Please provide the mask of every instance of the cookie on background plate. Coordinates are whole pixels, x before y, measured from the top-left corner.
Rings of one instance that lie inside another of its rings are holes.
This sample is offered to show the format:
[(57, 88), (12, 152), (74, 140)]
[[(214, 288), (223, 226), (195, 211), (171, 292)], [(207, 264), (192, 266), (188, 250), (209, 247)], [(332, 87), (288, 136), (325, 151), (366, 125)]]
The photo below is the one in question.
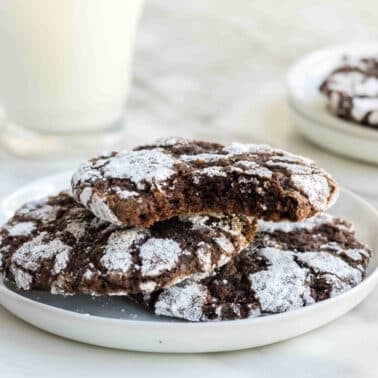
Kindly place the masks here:
[(179, 138), (171, 138), (158, 141), (154, 144), (135, 148), (133, 151), (113, 152), (93, 159), (82, 165), (72, 177), (72, 187), (75, 198), (98, 217), (115, 224), (147, 227), (156, 222), (186, 213), (214, 213), (243, 214), (276, 221), (287, 219), (294, 221), (302, 220), (325, 210), (335, 201), (337, 194), (337, 185), (330, 175), (321, 169), (311, 160), (265, 145), (244, 144), (234, 143), (226, 147), (218, 144)]
[(348, 120), (375, 128), (378, 128), (378, 57), (370, 57), (358, 59), (353, 59), (345, 57), (341, 65), (328, 75), (320, 86), (320, 91), (327, 97), (329, 110), (339, 117)]
[(148, 292), (161, 288), (168, 287), (189, 277), (204, 277), (210, 275), (216, 268), (225, 264), (252, 241), (256, 227), (256, 221), (251, 217), (244, 216), (212, 215), (184, 216), (157, 223), (149, 229), (120, 227), (98, 219), (92, 213), (81, 206), (68, 193), (61, 193), (43, 200), (26, 204), (18, 210), (15, 214), (0, 230), (0, 271), (5, 278), (25, 290), (37, 289), (48, 290), (55, 294), (127, 295), (131, 293)]
[(259, 230), (252, 244), (226, 265), (219, 269), (216, 275), (199, 281), (187, 280), (168, 289), (149, 294), (133, 296), (134, 299), (156, 314), (196, 321), (240, 319), (284, 312), (297, 309), (337, 295), (357, 285), (364, 277), (370, 256), (370, 252), (367, 246), (357, 240), (350, 222), (324, 214), (299, 223), (281, 222), (282, 223), (259, 222)]

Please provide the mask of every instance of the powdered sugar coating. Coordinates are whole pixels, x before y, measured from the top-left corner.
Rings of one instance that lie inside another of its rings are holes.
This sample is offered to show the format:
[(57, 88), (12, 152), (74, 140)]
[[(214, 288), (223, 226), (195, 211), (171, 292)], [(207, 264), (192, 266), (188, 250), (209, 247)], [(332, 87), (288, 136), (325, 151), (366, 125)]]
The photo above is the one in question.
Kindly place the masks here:
[(148, 282), (143, 282), (140, 284), (140, 288), (142, 292), (146, 292), (149, 293), (154, 291), (157, 285), (156, 282), (152, 281), (146, 281)]
[(367, 122), (372, 125), (378, 125), (378, 98), (353, 98), (353, 106), (351, 111), (351, 115), (356, 121), (362, 122), (366, 116), (367, 118)]
[(18, 288), (26, 290), (29, 290), (31, 286), (33, 279), (32, 275), (14, 265), (11, 265), (10, 270), (14, 278), (14, 280)]
[(364, 249), (345, 249), (345, 250), (341, 252), (343, 253), (351, 259), (357, 261), (361, 260), (362, 257), (367, 257), (369, 256), (368, 252)]
[[(73, 188), (82, 183), (91, 184), (97, 180), (118, 179), (123, 179), (130, 180), (139, 191), (145, 189), (145, 183), (156, 185), (171, 176), (174, 172), (172, 169), (175, 163), (175, 159), (164, 153), (158, 150), (128, 151), (120, 152), (115, 156), (100, 159), (83, 164), (73, 176), (72, 181)], [(107, 200), (107, 193), (100, 194), (90, 186), (85, 186), (78, 196), (78, 200), (98, 217), (115, 224), (121, 224), (121, 223), (110, 207)], [(115, 195), (122, 200), (126, 200), (130, 198), (138, 197), (139, 193), (134, 190), (127, 190), (116, 186), (110, 191)]]
[(223, 149), (227, 154), (232, 155), (239, 155), (251, 153), (254, 154), (269, 153), (273, 150), (270, 146), (263, 144), (257, 145), (259, 144), (244, 144), (236, 142), (232, 142), (229, 146), (223, 148)]
[(347, 283), (342, 281), (341, 279), (334, 275), (325, 273), (327, 274), (322, 274), (322, 277), (327, 284), (331, 287), (331, 290), (329, 295), (331, 298), (336, 296), (342, 293), (350, 288), (350, 284)]
[[(259, 220), (259, 231), (262, 232), (273, 233), (277, 231), (281, 231), (286, 233), (291, 232), (297, 230), (305, 229), (310, 231), (316, 227), (318, 227), (322, 224), (327, 223), (332, 223), (333, 218), (330, 214), (323, 213), (316, 216), (312, 217), (300, 222), (291, 222), (287, 221), (275, 222)], [(351, 224), (346, 223), (350, 226), (349, 227), (345, 226), (348, 230), (352, 231)], [(343, 227), (341, 224), (337, 227)]]
[(340, 245), (335, 242), (328, 242), (330, 243), (321, 244), (320, 249), (324, 251), (330, 251), (334, 252), (338, 255), (344, 255), (348, 257), (350, 259), (355, 261), (359, 261), (365, 257), (369, 257), (369, 254), (366, 246), (363, 247), (365, 248), (353, 248), (347, 249), (340, 247)]
[(322, 211), (326, 208), (330, 194), (330, 189), (328, 185), (327, 180), (324, 176), (320, 175), (299, 175), (295, 174), (290, 178), (295, 186), (306, 195), (308, 199), (317, 211)]
[(100, 197), (97, 193), (93, 193), (93, 190), (89, 200), (88, 201), (86, 197), (86, 203), (89, 207), (93, 213), (95, 215), (101, 219), (102, 219), (117, 225), (121, 224), (121, 223), (110, 208), (107, 202), (105, 197)]
[(126, 199), (130, 197), (135, 197), (139, 196), (139, 193), (135, 192), (136, 191), (126, 190), (122, 190), (121, 188), (117, 187), (114, 188), (116, 194), (122, 199)]
[(234, 252), (234, 247), (230, 240), (226, 238), (226, 237), (222, 235), (222, 236), (215, 238), (215, 241), (222, 249), (224, 251), (228, 254), (230, 254)]
[(273, 172), (268, 168), (261, 166), (255, 162), (251, 161), (241, 160), (236, 163), (234, 167), (232, 167), (232, 171), (240, 171), (249, 176), (257, 176), (261, 178), (265, 178), (270, 179), (272, 176)]
[(175, 137), (168, 137), (164, 138), (160, 138), (156, 140), (153, 144), (150, 145), (154, 146), (167, 147), (174, 146), (178, 144), (184, 145), (189, 143), (194, 140), (189, 138)]
[(108, 163), (103, 168), (105, 178), (109, 177), (122, 179), (125, 178), (130, 179), (132, 182), (137, 183), (144, 181), (150, 182), (155, 181), (161, 181), (169, 177), (173, 174), (172, 168), (176, 161), (168, 155), (158, 150), (143, 150), (141, 151), (132, 151), (120, 153), (118, 154), (117, 159), (110, 159)]
[(35, 228), (35, 223), (30, 221), (25, 221), (27, 222), (21, 222), (14, 225), (10, 225), (7, 229), (9, 233), (10, 236), (24, 236), (30, 234)]
[(199, 249), (198, 247), (196, 254), (199, 262), (203, 271), (210, 271), (214, 268), (211, 260), (212, 256), (211, 257), (211, 252), (206, 244), (202, 242), (198, 244)]
[(15, 252), (12, 256), (12, 263), (23, 267), (28, 270), (35, 271), (38, 267), (40, 263), (47, 259), (51, 259), (51, 257), (56, 256), (61, 253), (64, 255), (70, 251), (70, 247), (66, 245), (60, 240), (44, 241), (48, 235), (46, 232), (44, 232), (34, 238), (30, 241), (25, 243), (18, 249)]
[(378, 127), (378, 59), (375, 57), (358, 59), (345, 58), (339, 67), (329, 74), (322, 84), (320, 89), (328, 98), (328, 105), (331, 112), (341, 117), (360, 123), (375, 127)]
[(194, 177), (194, 179), (198, 178), (197, 175), (200, 176), (205, 176), (209, 177), (220, 176), (226, 177), (227, 175), (223, 167), (222, 167), (212, 166), (214, 167), (210, 167), (204, 168), (198, 171)]
[(184, 252), (178, 243), (172, 240), (166, 239), (151, 238), (142, 245), (140, 249), (140, 254), (142, 263), (141, 268), (142, 274), (149, 277), (153, 277), (158, 275), (165, 271), (172, 270), (177, 265), (180, 256)]
[(158, 150), (126, 151), (118, 152), (115, 156), (106, 157), (98, 160), (88, 162), (82, 165), (74, 175), (72, 180), (74, 185), (80, 182), (92, 182), (99, 178), (105, 179), (109, 178), (128, 179), (136, 184), (143, 182), (152, 182), (166, 179), (173, 173), (172, 168), (175, 163), (175, 159)]
[(293, 162), (287, 161), (279, 161), (272, 160), (265, 163), (270, 167), (278, 167), (283, 168), (296, 175), (306, 175), (311, 174), (311, 169), (310, 167), (292, 163)]
[[(32, 218), (29, 211), (26, 215), (24, 206), (0, 231), (0, 272), (8, 279), (15, 282), (22, 289), (29, 290), (34, 288), (50, 291), (55, 294), (71, 294), (84, 293), (94, 295), (126, 295), (132, 293), (148, 292), (171, 286), (187, 278), (196, 278), (208, 276), (218, 267), (226, 263), (246, 246), (252, 238), (256, 227), (255, 220), (242, 216), (210, 215), (198, 216), (194, 218), (182, 216), (156, 225), (148, 229), (117, 226), (98, 219), (92, 213), (76, 203), (68, 194), (63, 193), (38, 204), (32, 211), (39, 219)], [(47, 207), (44, 219), (53, 219), (49, 216), (48, 211), (59, 214), (59, 218), (43, 223), (39, 218), (39, 214), (45, 211)], [(31, 228), (27, 221), (35, 225), (31, 233), (24, 233)], [(222, 240), (221, 245), (217, 245), (217, 240)], [(183, 234), (182, 230), (191, 230)]]
[(258, 251), (259, 256), (266, 258), (270, 264), (267, 270), (260, 271), (249, 275), (249, 279), (251, 283), (251, 287), (259, 301), (262, 312), (273, 312), (271, 313), (282, 312), (292, 310), (315, 302), (311, 295), (311, 291), (307, 279), (308, 271), (300, 267), (294, 260), (293, 254), (287, 251), (283, 251), (272, 248), (264, 248)]
[(30, 276), (24, 274), (28, 271), (35, 271), (47, 260), (55, 259), (55, 261), (51, 272), (55, 275), (59, 273), (65, 268), (68, 261), (71, 248), (59, 240), (46, 241), (48, 234), (44, 232), (29, 241), (25, 243), (13, 253), (11, 260), (12, 271), (17, 283), (22, 281), (22, 289), (29, 289), (30, 280), (25, 278)]
[[(69, 254), (71, 249), (69, 246), (65, 246), (63, 243), (59, 243), (59, 241), (57, 241), (55, 246), (53, 247), (57, 249), (57, 251), (55, 254), (55, 260), (53, 268), (53, 272), (54, 274), (58, 274), (65, 269), (69, 261)], [(51, 249), (51, 244), (50, 247)]]
[(138, 147), (133, 151), (123, 151), (93, 159), (79, 168), (72, 178), (72, 187), (75, 198), (97, 216), (114, 224), (123, 224), (129, 226), (148, 227), (155, 222), (185, 213), (239, 213), (271, 219), (282, 219), (300, 220), (325, 210), (331, 205), (337, 195), (336, 184), (330, 175), (318, 168), (314, 162), (306, 158), (264, 145), (233, 143), (228, 146), (180, 138), (169, 138), (146, 146)]
[(122, 230), (112, 233), (108, 239), (104, 249), (104, 254), (100, 261), (103, 267), (111, 271), (127, 273), (131, 267), (133, 262), (131, 251), (131, 247), (140, 240), (145, 239), (148, 234), (148, 230), (131, 229), (126, 232)]
[(18, 210), (18, 213), (43, 222), (47, 222), (54, 221), (56, 218), (58, 208), (53, 206), (47, 205), (45, 200), (40, 200), (38, 201), (34, 201), (27, 204)]
[(158, 315), (162, 315), (187, 319), (190, 321), (197, 321), (201, 320), (203, 313), (202, 306), (204, 305), (207, 295), (207, 290), (203, 285), (193, 282), (192, 282), (183, 286), (174, 286), (164, 291), (159, 297), (155, 305), (155, 313)]
[(338, 72), (331, 76), (328, 86), (330, 90), (344, 92), (350, 96), (367, 97), (374, 97), (378, 96), (378, 77), (367, 76), (367, 74), (363, 72), (357, 71), (345, 71), (343, 72)]
[(85, 187), (80, 194), (80, 198), (79, 196), (80, 201), (84, 206), (88, 206), (92, 196), (92, 188), (88, 187)]
[(193, 321), (201, 321), (246, 318), (294, 310), (342, 293), (358, 284), (363, 278), (367, 268), (370, 252), (367, 247), (356, 239), (350, 222), (336, 218), (326, 214), (322, 214), (299, 224), (274, 224), (270, 222), (259, 222), (265, 224), (256, 235), (254, 242), (231, 261), (220, 269), (211, 277), (198, 280), (188, 280), (161, 292), (155, 297), (144, 297), (142, 301), (148, 308), (152, 308), (157, 314), (182, 318)]
[(325, 273), (332, 274), (347, 281), (352, 285), (359, 283), (362, 279), (362, 273), (358, 269), (354, 268), (338, 257), (326, 252), (305, 252), (303, 253), (297, 253), (296, 256), (297, 260), (303, 263), (307, 266), (311, 268), (317, 273)]
[(197, 153), (199, 154), (188, 155), (184, 154), (180, 155), (180, 159), (184, 161), (185, 162), (202, 162), (211, 163), (218, 162), (227, 158), (227, 155), (215, 153)]

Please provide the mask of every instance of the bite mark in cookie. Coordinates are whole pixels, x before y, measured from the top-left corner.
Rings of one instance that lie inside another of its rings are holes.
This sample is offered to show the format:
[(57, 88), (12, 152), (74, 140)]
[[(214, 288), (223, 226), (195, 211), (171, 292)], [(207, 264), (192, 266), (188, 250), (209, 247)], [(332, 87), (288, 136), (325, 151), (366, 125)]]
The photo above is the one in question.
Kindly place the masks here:
[(337, 195), (337, 185), (330, 175), (316, 166), (312, 161), (269, 146), (234, 143), (227, 147), (217, 144), (178, 138), (170, 138), (151, 145), (139, 147), (132, 151), (116, 152), (96, 158), (82, 165), (72, 178), (72, 187), (75, 198), (97, 216), (112, 223), (141, 227), (147, 227), (156, 222), (182, 214), (195, 213), (212, 213), (243, 214), (276, 221), (287, 219), (296, 221), (304, 219), (327, 209), (334, 201)]
[(39, 289), (61, 294), (126, 295), (131, 293), (148, 292), (173, 285), (189, 277), (202, 277), (210, 275), (216, 268), (225, 264), (236, 255), (252, 240), (256, 226), (254, 219), (246, 216), (214, 215), (181, 216), (155, 224), (149, 229), (116, 226), (97, 218), (89, 211), (80, 205), (66, 192), (53, 197), (24, 205), (0, 230), (0, 270), (3, 276), (24, 290)]

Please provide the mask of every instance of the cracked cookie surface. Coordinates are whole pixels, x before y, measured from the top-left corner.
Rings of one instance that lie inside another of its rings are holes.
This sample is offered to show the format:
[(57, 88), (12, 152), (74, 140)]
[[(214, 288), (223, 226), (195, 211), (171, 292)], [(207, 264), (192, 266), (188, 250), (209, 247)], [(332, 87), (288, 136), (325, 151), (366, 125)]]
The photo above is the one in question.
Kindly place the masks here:
[(335, 201), (337, 194), (337, 185), (330, 175), (318, 167), (313, 161), (264, 145), (234, 143), (229, 146), (180, 138), (171, 138), (158, 141), (154, 144), (138, 147), (131, 151), (115, 152), (95, 158), (83, 164), (72, 177), (72, 187), (75, 198), (98, 217), (115, 224), (147, 227), (156, 222), (182, 214), (195, 213), (212, 213), (243, 214), (276, 221), (287, 219), (294, 221), (302, 220), (325, 210)]
[(378, 128), (378, 58), (365, 58), (357, 59), (344, 58), (342, 64), (329, 74), (320, 86), (320, 91), (327, 97), (329, 110), (334, 114), (341, 118), (365, 125), (374, 128)]
[(147, 292), (170, 286), (188, 277), (204, 277), (210, 275), (216, 268), (225, 264), (252, 241), (256, 226), (255, 219), (246, 216), (204, 215), (182, 216), (158, 223), (149, 229), (120, 227), (98, 219), (89, 211), (80, 205), (68, 193), (61, 193), (43, 200), (26, 204), (18, 210), (15, 214), (0, 230), (0, 270), (3, 276), (25, 290), (36, 289), (47, 290), (57, 294), (125, 295), (130, 293)]
[(253, 242), (229, 263), (218, 270), (214, 276), (200, 280), (187, 280), (168, 289), (149, 294), (135, 296), (134, 299), (156, 314), (196, 321), (239, 319), (289, 311), (335, 296), (357, 285), (365, 275), (370, 255), (369, 249), (356, 239), (352, 226), (348, 221), (323, 214), (299, 223), (282, 222), (278, 223), (259, 221), (260, 227)]

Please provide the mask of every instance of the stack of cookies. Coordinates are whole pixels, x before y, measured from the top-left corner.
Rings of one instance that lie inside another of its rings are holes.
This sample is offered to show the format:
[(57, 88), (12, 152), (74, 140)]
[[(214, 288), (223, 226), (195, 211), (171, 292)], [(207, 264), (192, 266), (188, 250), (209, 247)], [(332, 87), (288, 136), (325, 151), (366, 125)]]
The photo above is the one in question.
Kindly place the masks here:
[(54, 294), (124, 295), (157, 314), (195, 321), (245, 318), (291, 310), (334, 296), (358, 284), (364, 278), (370, 254), (369, 248), (357, 240), (350, 222), (323, 213), (337, 198), (337, 186), (332, 177), (310, 160), (264, 145), (234, 143), (226, 147), (219, 144), (176, 138), (170, 138), (129, 151), (114, 152), (97, 157), (83, 164), (72, 176), (72, 190), (22, 206), (0, 231), (0, 269), (3, 277), (24, 290), (47, 290)]

